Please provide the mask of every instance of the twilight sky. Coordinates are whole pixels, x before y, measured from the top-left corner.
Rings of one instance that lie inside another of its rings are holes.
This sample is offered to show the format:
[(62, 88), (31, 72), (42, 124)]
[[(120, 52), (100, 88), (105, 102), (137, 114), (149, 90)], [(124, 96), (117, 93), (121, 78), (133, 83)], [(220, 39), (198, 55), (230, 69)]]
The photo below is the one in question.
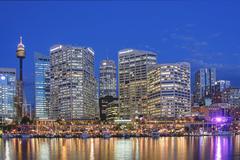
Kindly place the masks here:
[(166, 1), (140, 2), (132, 1), (119, 2), (111, 1), (99, 2), (95, 1), (87, 2), (20, 2), (6, 2), (0, 1), (0, 42), (1, 52), (0, 67), (18, 67), (18, 62), (15, 55), (16, 47), (19, 40), (19, 36), (22, 35), (26, 50), (26, 58), (24, 62), (24, 76), (27, 98), (30, 103), (34, 104), (34, 79), (33, 56), (35, 52), (39, 52), (48, 55), (50, 47), (55, 44), (68, 44), (92, 47), (95, 51), (95, 71), (97, 77), (98, 71), (98, 67), (101, 60), (106, 58), (113, 59), (117, 62), (117, 53), (120, 49), (127, 48), (133, 48), (143, 50), (150, 50), (156, 52), (158, 56), (158, 63), (165, 63), (186, 61), (191, 63), (192, 70), (192, 74), (198, 69), (202, 67), (216, 67), (217, 71), (217, 79), (222, 79), (231, 80), (233, 86), (240, 88), (240, 3), (226, 2), (221, 3), (214, 1), (213, 3), (196, 1)]

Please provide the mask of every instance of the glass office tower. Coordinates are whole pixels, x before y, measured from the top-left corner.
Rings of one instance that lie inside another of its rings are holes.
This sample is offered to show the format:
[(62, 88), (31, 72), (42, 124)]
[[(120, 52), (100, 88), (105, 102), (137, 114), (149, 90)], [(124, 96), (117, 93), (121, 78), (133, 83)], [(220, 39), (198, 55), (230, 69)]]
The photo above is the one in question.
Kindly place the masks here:
[(49, 109), (50, 91), (50, 77), (49, 73), (50, 61), (49, 56), (44, 55), (39, 53), (36, 53), (35, 56), (34, 67), (35, 65), (35, 112), (36, 114), (35, 115), (37, 119), (48, 119), (49, 117)]
[(100, 67), (99, 84), (99, 92), (100, 98), (102, 97), (109, 96), (116, 97), (116, 66), (114, 61), (112, 60), (103, 60), (102, 62), (101, 60)]
[(213, 88), (215, 84), (216, 80), (216, 69), (214, 68), (203, 68), (199, 70), (198, 70), (195, 75), (195, 85), (194, 98), (194, 102), (200, 105), (209, 105), (212, 103), (207, 101), (210, 100), (211, 102), (212, 96)]
[(0, 68), (0, 116), (1, 120), (8, 119), (14, 119), (16, 116), (16, 110), (14, 105), (14, 101), (16, 94), (16, 69), (12, 68)]

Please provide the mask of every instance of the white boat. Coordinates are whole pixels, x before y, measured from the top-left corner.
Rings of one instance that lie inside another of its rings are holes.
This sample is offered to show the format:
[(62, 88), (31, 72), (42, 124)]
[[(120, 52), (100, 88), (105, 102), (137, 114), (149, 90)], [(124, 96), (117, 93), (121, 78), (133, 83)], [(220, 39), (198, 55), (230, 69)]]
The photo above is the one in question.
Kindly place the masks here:
[(80, 138), (85, 139), (89, 138), (89, 134), (87, 132), (83, 132), (80, 136)]
[(127, 139), (131, 138), (130, 134), (128, 133), (124, 133), (123, 136), (123, 138)]
[(102, 135), (104, 139), (105, 138), (108, 139), (106, 138), (111, 138), (111, 136), (110, 132), (106, 131), (104, 131)]
[(151, 137), (154, 138), (159, 138), (160, 137), (160, 133), (157, 131), (152, 131), (151, 133)]
[(2, 134), (2, 138), (6, 139), (11, 137), (7, 134)]
[(215, 134), (218, 136), (230, 136), (234, 134), (230, 131), (220, 131)]
[(67, 138), (71, 138), (74, 137), (70, 134), (67, 134), (63, 137)]
[(44, 136), (46, 136), (46, 138), (55, 138), (55, 135), (53, 134), (48, 134)]
[(31, 138), (32, 136), (33, 135), (27, 134), (21, 134), (21, 138)]

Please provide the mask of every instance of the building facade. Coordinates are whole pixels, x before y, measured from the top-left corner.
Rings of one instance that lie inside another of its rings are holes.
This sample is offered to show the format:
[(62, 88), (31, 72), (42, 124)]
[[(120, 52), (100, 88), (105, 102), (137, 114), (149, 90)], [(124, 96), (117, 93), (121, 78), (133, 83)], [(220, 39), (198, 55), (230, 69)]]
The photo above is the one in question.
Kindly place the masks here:
[(152, 52), (148, 51), (144, 51), (132, 49), (125, 49), (118, 52), (118, 73), (119, 101), (120, 117), (124, 119), (127, 119), (135, 117), (135, 114), (142, 114), (143, 112), (143, 102), (147, 95), (147, 70), (150, 65), (156, 64), (156, 54)]
[(38, 53), (36, 53), (35, 56), (34, 67), (35, 65), (35, 115), (37, 119), (48, 119), (49, 117), (49, 111), (50, 93), (50, 60), (48, 56)]
[(106, 110), (106, 120), (109, 122), (114, 122), (115, 120), (119, 120), (119, 105), (118, 100), (114, 100), (116, 101), (113, 101), (109, 103), (108, 104)]
[(222, 95), (223, 95), (222, 93), (227, 89), (231, 87), (231, 85), (230, 81), (224, 80), (220, 80), (216, 81), (214, 86), (213, 89), (213, 94), (212, 99), (213, 103), (223, 103), (222, 98), (223, 100)]
[(94, 52), (91, 48), (87, 47), (77, 47), (61, 45), (54, 45), (50, 50), (51, 57), (50, 58), (50, 114), (51, 118), (55, 119), (76, 120), (84, 120), (95, 119), (98, 114), (96, 113), (97, 109), (97, 84), (96, 80), (94, 76)]
[(222, 92), (226, 89), (230, 88), (231, 86), (231, 82), (227, 80), (219, 80), (217, 81), (216, 81), (213, 88), (215, 90), (212, 92)]
[(7, 119), (12, 119), (16, 118), (16, 111), (14, 101), (15, 103), (16, 89), (16, 69), (12, 68), (0, 68), (0, 116), (2, 120)]
[(195, 73), (195, 83), (194, 98), (194, 102), (200, 105), (211, 105), (213, 88), (215, 84), (216, 80), (216, 69), (214, 68), (204, 68), (202, 69), (201, 69)]
[(99, 97), (111, 96), (116, 97), (116, 66), (114, 61), (112, 60), (102, 60), (100, 64), (99, 82)]
[(191, 111), (191, 102), (190, 71), (190, 64), (185, 62), (180, 63), (164, 64), (155, 65), (149, 68), (148, 73), (148, 77), (147, 82), (148, 86), (147, 90), (148, 102), (148, 109), (149, 119), (154, 119), (176, 117), (180, 117), (190, 113)]
[(240, 107), (240, 88), (227, 88), (229, 89), (225, 89), (222, 93), (222, 101), (223, 103), (227, 103), (232, 107), (236, 107), (236, 108)]
[(106, 121), (106, 111), (108, 107), (108, 104), (114, 101), (117, 101), (118, 99), (118, 98), (111, 96), (107, 96), (99, 98), (99, 103), (100, 117), (101, 121)]

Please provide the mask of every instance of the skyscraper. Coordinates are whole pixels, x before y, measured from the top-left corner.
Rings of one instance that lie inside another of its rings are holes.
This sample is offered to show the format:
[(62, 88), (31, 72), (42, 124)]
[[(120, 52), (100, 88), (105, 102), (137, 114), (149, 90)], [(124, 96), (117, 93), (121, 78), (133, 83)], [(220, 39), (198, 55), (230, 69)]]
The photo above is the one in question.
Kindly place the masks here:
[(147, 88), (147, 70), (150, 65), (156, 64), (156, 54), (152, 52), (148, 51), (144, 51), (131, 49), (125, 49), (118, 52), (118, 69), (119, 97), (120, 117), (123, 118), (132, 118), (137, 114), (142, 114), (142, 110), (144, 103), (143, 103), (145, 98), (146, 100)]
[(155, 65), (149, 68), (148, 73), (148, 80), (147, 82), (148, 86), (147, 90), (148, 102), (148, 109), (147, 113), (148, 113), (150, 119), (156, 119), (168, 117), (180, 117), (190, 113), (191, 109), (191, 100), (190, 77), (190, 64), (185, 62), (180, 63), (164, 64)]
[(103, 97), (107, 96), (111, 96), (116, 97), (116, 66), (114, 61), (112, 60), (104, 60), (102, 61), (101, 62), (100, 67), (99, 84), (99, 92), (100, 98)]
[(50, 93), (50, 61), (49, 63), (50, 60), (48, 56), (38, 53), (36, 53), (35, 56), (34, 67), (35, 65), (35, 112), (36, 114), (35, 115), (37, 119), (48, 119), (49, 115), (49, 111)]
[(194, 98), (194, 102), (199, 104), (200, 105), (209, 105), (207, 101), (207, 99), (211, 99), (212, 97), (212, 95), (213, 87), (216, 81), (216, 69), (214, 68), (203, 68), (196, 72), (195, 77), (195, 85)]
[(14, 99), (16, 95), (16, 69), (12, 68), (0, 68), (0, 115), (1, 119), (6, 119), (6, 118), (10, 119), (14, 119), (16, 115), (16, 110), (14, 104)]
[(54, 45), (50, 50), (51, 57), (50, 58), (50, 116), (55, 119), (59, 118), (67, 120), (94, 119), (96, 115), (97, 101), (97, 93), (96, 81), (94, 75), (94, 52), (91, 48), (87, 47), (77, 47), (61, 45)]

